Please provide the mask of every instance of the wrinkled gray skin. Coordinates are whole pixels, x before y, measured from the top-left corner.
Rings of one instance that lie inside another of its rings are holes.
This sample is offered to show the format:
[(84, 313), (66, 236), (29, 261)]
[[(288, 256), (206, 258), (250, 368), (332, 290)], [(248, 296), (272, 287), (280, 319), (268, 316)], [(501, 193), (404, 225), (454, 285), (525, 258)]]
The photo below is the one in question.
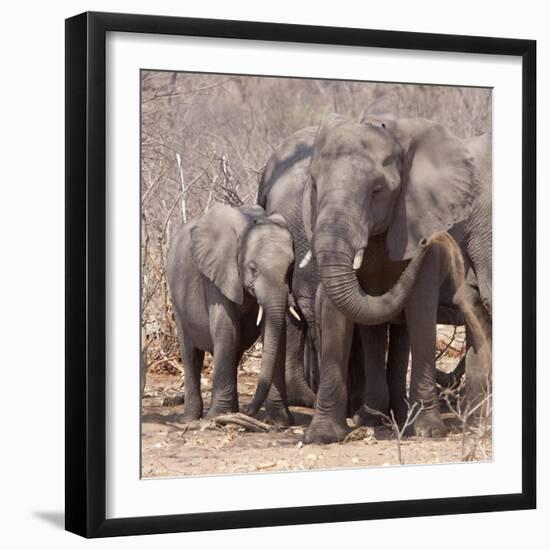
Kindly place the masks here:
[[(244, 351), (254, 343), (261, 331), (263, 339), (261, 370), (255, 395), (248, 409), (249, 414), (255, 414), (263, 403), (271, 386), (288, 417), (284, 391), (284, 379), (285, 313), (289, 305), (289, 280), (294, 259), (292, 239), (283, 219), (277, 215), (266, 217), (264, 210), (257, 206), (244, 206), (237, 209), (217, 203), (203, 217), (182, 226), (174, 238), (167, 259), (167, 277), (173, 304), (184, 368), (185, 420), (199, 419), (203, 413), (203, 403), (200, 391), (200, 376), (205, 351), (213, 353), (214, 369), (212, 387), (212, 398), (207, 416), (212, 417), (225, 413), (238, 411), (237, 366)], [(255, 326), (260, 304), (265, 310), (261, 327)]]
[[(369, 348), (368, 356), (383, 358), (386, 340), (380, 333), (387, 330), (376, 326), (407, 321), (413, 360), (410, 400), (424, 405), (415, 425), (418, 434), (428, 436), (443, 435), (446, 430), (438, 411), (435, 384), (434, 343), (440, 286), (447, 275), (447, 256), (439, 247), (426, 245), (426, 240), (437, 232), (451, 230), (460, 233), (460, 223), (470, 214), (477, 183), (473, 157), (465, 145), (445, 128), (430, 121), (415, 119), (401, 120), (384, 124), (356, 123), (331, 114), (319, 129), (314, 143), (308, 180), (303, 199), (304, 231), (311, 234), (312, 247), (322, 283), (322, 289), (316, 314), (321, 334), (320, 382), (315, 416), (306, 434), (306, 442), (330, 442), (342, 440), (348, 430), (345, 419), (347, 402), (346, 377), (354, 322), (359, 324), (363, 348)], [(309, 136), (301, 136), (293, 146), (297, 149), (303, 148), (298, 141), (308, 142)], [(384, 371), (368, 360), (376, 376)], [(356, 253), (364, 249), (364, 258), (360, 263)]]

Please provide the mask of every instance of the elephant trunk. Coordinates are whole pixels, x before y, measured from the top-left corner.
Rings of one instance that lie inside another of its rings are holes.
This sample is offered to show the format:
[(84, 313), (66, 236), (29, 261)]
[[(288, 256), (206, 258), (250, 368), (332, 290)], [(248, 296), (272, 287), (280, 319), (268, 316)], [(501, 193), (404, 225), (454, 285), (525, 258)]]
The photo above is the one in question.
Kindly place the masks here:
[(263, 346), (260, 372), (256, 389), (254, 396), (247, 410), (248, 414), (254, 416), (266, 400), (274, 378), (275, 369), (279, 366), (284, 369), (284, 357), (280, 357), (284, 350), (284, 340), (285, 320), (288, 293), (276, 302), (266, 307), (266, 313), (265, 324), (263, 328)]
[(419, 244), (419, 251), (410, 262), (394, 286), (386, 293), (380, 296), (370, 296), (360, 286), (354, 266), (354, 260), (357, 256), (357, 252), (354, 248), (350, 239), (334, 237), (334, 235), (319, 235), (314, 237), (313, 247), (323, 287), (330, 300), (346, 317), (355, 322), (362, 324), (374, 325), (388, 322), (402, 310), (417, 277), (424, 257), (429, 248), (429, 243), (426, 239), (422, 239)]

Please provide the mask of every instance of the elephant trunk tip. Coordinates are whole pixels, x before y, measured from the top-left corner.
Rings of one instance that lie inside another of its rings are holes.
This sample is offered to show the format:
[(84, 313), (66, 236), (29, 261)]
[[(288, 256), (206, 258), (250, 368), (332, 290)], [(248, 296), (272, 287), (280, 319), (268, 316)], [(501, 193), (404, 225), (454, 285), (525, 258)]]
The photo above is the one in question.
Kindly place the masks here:
[(255, 394), (252, 400), (246, 408), (246, 413), (250, 416), (255, 416), (264, 403), (270, 390), (271, 384), (261, 379), (258, 384)]

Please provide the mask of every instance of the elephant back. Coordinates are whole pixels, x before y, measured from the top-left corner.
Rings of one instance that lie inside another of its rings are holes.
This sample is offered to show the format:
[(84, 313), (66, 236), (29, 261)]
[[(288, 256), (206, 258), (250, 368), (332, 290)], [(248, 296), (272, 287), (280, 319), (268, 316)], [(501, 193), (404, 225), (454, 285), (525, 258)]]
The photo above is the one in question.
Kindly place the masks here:
[(281, 181), (295, 182), (299, 185), (298, 171), (307, 172), (312, 152), (313, 145), (318, 127), (314, 126), (301, 129), (288, 138), (271, 156), (264, 169), (259, 185), (257, 199), (257, 204), (266, 209), (268, 198), (276, 184), (278, 188), (286, 186)]

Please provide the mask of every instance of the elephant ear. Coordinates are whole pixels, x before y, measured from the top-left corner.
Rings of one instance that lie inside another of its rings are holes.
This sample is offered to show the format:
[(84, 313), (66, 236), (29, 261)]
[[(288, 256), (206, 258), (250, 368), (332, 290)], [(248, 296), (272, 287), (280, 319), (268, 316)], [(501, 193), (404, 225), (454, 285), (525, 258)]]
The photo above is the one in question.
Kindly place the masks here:
[(263, 213), (262, 207), (242, 207), (238, 209), (222, 204), (216, 203), (209, 210), (190, 230), (191, 238), (191, 251), (194, 259), (200, 271), (230, 300), (238, 304), (243, 304), (244, 294), (238, 266), (238, 249), (240, 237), (249, 225)]
[(477, 179), (477, 173), (472, 155), (463, 142), (443, 126), (427, 120), (419, 119), (407, 119), (398, 121), (387, 121), (384, 126), (401, 144), (405, 150), (402, 171), (402, 187), (394, 208), (394, 214), (387, 235), (386, 242), (390, 258), (395, 261), (410, 259), (415, 255), (420, 240), (440, 231), (448, 231), (456, 224), (466, 219), (470, 215)]

